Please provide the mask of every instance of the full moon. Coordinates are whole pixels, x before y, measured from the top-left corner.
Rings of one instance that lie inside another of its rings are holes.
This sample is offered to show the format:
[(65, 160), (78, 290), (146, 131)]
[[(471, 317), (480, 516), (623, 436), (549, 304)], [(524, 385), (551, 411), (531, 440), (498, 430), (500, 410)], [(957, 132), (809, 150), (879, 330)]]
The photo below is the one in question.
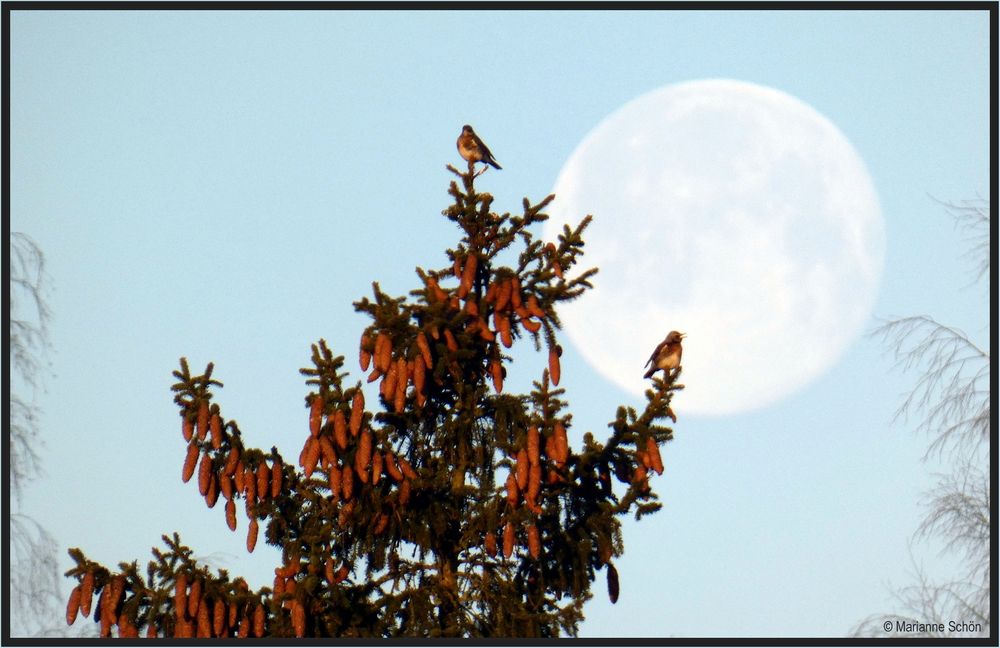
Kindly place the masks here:
[(818, 377), (838, 360), (865, 325), (876, 297), (884, 257), (884, 230), (876, 192), (861, 158), (838, 127), (810, 106), (779, 90), (736, 80), (699, 80), (666, 86), (634, 99), (600, 122), (575, 149), (558, 175), (545, 236), (553, 241), (566, 223), (574, 227), (588, 213), (595, 218), (584, 234), (585, 246), (579, 269), (599, 266), (593, 289), (560, 310), (565, 329), (577, 349), (598, 372), (628, 392), (641, 395), (651, 384), (641, 376), (652, 350), (672, 329), (686, 333), (682, 362), (684, 390), (673, 401), (678, 414), (727, 415), (772, 405)]

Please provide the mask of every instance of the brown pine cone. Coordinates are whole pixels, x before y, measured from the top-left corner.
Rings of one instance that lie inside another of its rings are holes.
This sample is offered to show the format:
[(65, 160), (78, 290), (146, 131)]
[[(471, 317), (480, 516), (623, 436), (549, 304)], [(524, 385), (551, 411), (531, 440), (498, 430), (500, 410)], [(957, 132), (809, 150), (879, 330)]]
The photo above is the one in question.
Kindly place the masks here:
[(100, 627), (99, 636), (103, 638), (110, 636), (111, 622), (111, 614), (107, 609), (107, 604), (109, 587), (105, 586), (102, 590), (98, 598), (98, 609), (95, 613), (95, 621), (100, 621)]
[(209, 484), (205, 497), (208, 508), (213, 508), (217, 502), (219, 493), (219, 487), (218, 478), (213, 470), (210, 475)]
[(257, 482), (256, 486), (258, 495), (260, 499), (265, 499), (269, 493), (270, 470), (265, 460), (261, 460), (257, 467), (256, 474)]
[(366, 428), (362, 433), (359, 443), (356, 458), (356, 462), (359, 467), (367, 469), (370, 463), (372, 455), (372, 434), (370, 430)]
[(252, 553), (256, 545), (258, 530), (258, 523), (256, 518), (251, 518), (248, 530), (247, 541), (247, 548), (248, 552)]
[(213, 612), (213, 634), (217, 637), (221, 637), (225, 628), (226, 614), (226, 604), (221, 599), (214, 601)]
[(650, 461), (650, 467), (660, 476), (663, 472), (663, 464), (658, 445), (653, 437), (647, 437), (646, 448), (646, 454)]
[(540, 319), (545, 319), (545, 313), (540, 306), (535, 295), (530, 295), (526, 303), (526, 308), (530, 314)]
[(403, 475), (407, 478), (411, 480), (416, 480), (418, 476), (414, 469), (412, 467), (408, 460), (402, 457), (397, 457), (398, 464)]
[(293, 599), (291, 603), (291, 615), (295, 636), (298, 638), (304, 637), (305, 631), (305, 609), (301, 602), (297, 599)]
[(68, 625), (73, 625), (80, 609), (81, 597), (81, 585), (79, 584), (73, 588), (73, 589), (68, 600), (66, 612), (66, 620)]
[(190, 622), (185, 619), (181, 619), (176, 623), (174, 633), (174, 638), (194, 638), (194, 627)]
[[(237, 493), (241, 494), (245, 493), (246, 488), (245, 477), (245, 468), (242, 460), (238, 460), (233, 476), (234, 480), (234, 484)], [(300, 465), (302, 462), (300, 459)]]
[(484, 547), (486, 552), (491, 558), (495, 558), (497, 554), (497, 542), (495, 533), (492, 531), (486, 532)]
[(394, 409), (397, 413), (402, 412), (405, 406), (406, 394), (408, 383), (408, 364), (405, 358), (401, 357), (397, 360), (397, 367), (396, 372), (397, 378), (397, 382), (395, 390)]
[(195, 578), (191, 585), (187, 601), (187, 612), (189, 617), (195, 618), (200, 606), (202, 602), (202, 586), (201, 579)]
[(253, 633), (255, 637), (260, 637), (264, 636), (265, 628), (265, 616), (263, 606), (258, 603), (254, 609), (253, 618)]
[(196, 638), (211, 638), (212, 634), (211, 629), (211, 622), (209, 618), (208, 604), (203, 598), (199, 607), (197, 617), (197, 623)]
[(513, 472), (508, 474), (506, 482), (507, 502), (512, 508), (516, 508), (519, 500), (519, 492), (516, 478)]
[(404, 507), (406, 506), (409, 501), (411, 492), (410, 479), (405, 479), (400, 483), (399, 490), (399, 504)]
[(187, 608), (187, 575), (184, 573), (175, 574), (175, 584), (174, 605), (176, 613), (179, 617), (183, 617), (183, 613)]
[(496, 281), (491, 281), (488, 286), (486, 291), (484, 295), (484, 299), (485, 303), (490, 304), (494, 302), (496, 298), (498, 285)]
[(542, 471), (540, 462), (531, 465), (529, 470), (528, 489), (526, 495), (526, 500), (533, 508), (537, 503), (537, 499), (540, 494)]
[(218, 477), (218, 481), (221, 493), (227, 500), (232, 499), (234, 494), (233, 489), (233, 478), (223, 472)]
[(529, 470), (530, 464), (527, 451), (523, 448), (521, 448), (516, 455), (516, 478), (519, 489), (523, 491), (526, 489), (528, 482)]
[(310, 414), (309, 418), (310, 432), (312, 437), (317, 437), (319, 436), (324, 408), (324, 399), (322, 395), (317, 394), (312, 400), (310, 404)]
[(356, 437), (360, 431), (363, 418), (365, 403), (364, 395), (361, 389), (357, 389), (352, 399), (351, 413), (350, 417), (349, 428), (352, 436)]
[(202, 496), (206, 495), (208, 491), (212, 469), (212, 465), (211, 458), (207, 451), (202, 454), (198, 469), (199, 471), (199, 491)]
[[(317, 466), (320, 454), (320, 444), (315, 437), (309, 437), (304, 448), (303, 459), (303, 466), (305, 477), (309, 478)], [(248, 478), (252, 477), (248, 474)]]
[(545, 456), (558, 463), (555, 434), (554, 433), (545, 437), (544, 448), (544, 452)]
[(484, 320), (481, 316), (476, 322), (479, 335), (484, 341), (491, 342), (495, 341), (496, 337), (493, 331), (489, 327), (485, 319)]
[(225, 506), (225, 513), (227, 525), (232, 531), (236, 531), (236, 513), (235, 500), (229, 499)]
[(376, 366), (384, 373), (388, 372), (390, 367), (393, 346), (391, 338), (385, 332), (380, 332), (376, 342)]
[(354, 489), (354, 478), (353, 471), (350, 465), (345, 465), (341, 472), (341, 490), (344, 501), (349, 503), (352, 498)]
[(617, 602), (619, 595), (619, 582), (617, 570), (611, 563), (606, 566), (608, 570), (607, 575), (607, 582), (609, 598), (613, 604)]
[(530, 524), (527, 528), (527, 532), (529, 553), (532, 558), (538, 558), (540, 554), (540, 538), (538, 529), (536, 525)]
[(383, 458), (380, 452), (375, 451), (372, 456), (372, 467), (371, 482), (373, 486), (378, 484), (381, 478), (383, 465)]
[(342, 473), (339, 467), (335, 464), (330, 466), (328, 472), (329, 486), (334, 501), (338, 501), (340, 499), (341, 489)]
[(207, 400), (202, 400), (199, 404), (196, 429), (198, 439), (203, 441), (205, 439), (208, 432), (209, 418), (209, 404)]
[(184, 440), (189, 442), (194, 435), (194, 424), (193, 420), (186, 415), (186, 409), (182, 419), (182, 433)]
[(125, 612), (124, 611), (118, 616), (119, 636), (121, 638), (139, 638), (138, 629)]
[(252, 515), (257, 502), (256, 485), (256, 480), (254, 471), (250, 467), (246, 467), (244, 475), (244, 481), (246, 486), (245, 497), (245, 507), (248, 516)]
[(558, 350), (554, 348), (549, 350), (549, 366), (550, 376), (553, 385), (558, 385), (561, 377), (561, 370)]
[(184, 483), (188, 482), (193, 475), (197, 462), (199, 453), (199, 449), (196, 443), (193, 443), (188, 446), (186, 455), (182, 470), (182, 480)]
[(332, 443), (330, 435), (323, 434), (319, 437), (320, 453), (320, 464), (324, 469), (328, 469), (332, 465), (336, 463), (337, 459), (337, 455)]
[(458, 352), (458, 345), (456, 340), (450, 329), (445, 328), (444, 331), (444, 335), (447, 347), (452, 353)]
[(272, 463), (270, 480), (271, 490), (271, 497), (275, 498), (279, 496), (282, 488), (283, 472), (282, 462), (277, 458), (275, 458)]
[(386, 452), (385, 457), (385, 464), (386, 470), (391, 478), (395, 481), (398, 482), (402, 481), (403, 475), (399, 468), (394, 455), (390, 452)]
[(529, 461), (531, 465), (535, 465), (539, 463), (540, 459), (540, 444), (539, 431), (536, 425), (529, 426), (527, 437), (527, 449)]
[(510, 298), (512, 306), (515, 309), (519, 308), (522, 304), (521, 285), (519, 277), (515, 275), (510, 280), (511, 290), (511, 294)]
[(396, 388), (398, 383), (397, 368), (397, 364), (392, 362), (386, 375), (383, 379), (380, 385), (380, 393), (387, 402), (392, 403), (394, 399)]
[(510, 320), (504, 315), (495, 315), (495, 321), (498, 327), (498, 331), (502, 344), (507, 348), (511, 348), (513, 341)]
[(417, 346), (423, 359), (426, 369), (433, 369), (433, 362), (429, 344), (426, 337), (422, 331), (417, 334), (416, 340)]
[(493, 358), (490, 362), (490, 371), (494, 388), (498, 394), (502, 392), (503, 386), (503, 368), (499, 358)]
[[(336, 447), (343, 451), (347, 448), (349, 442), (346, 425), (340, 425), (336, 424), (336, 416), (333, 428), (334, 436), (334, 440), (336, 443)], [(332, 463), (336, 461), (336, 454), (332, 445), (331, 446), (327, 453), (334, 453), (330, 455)]]
[(418, 358), (414, 361), (413, 368), (413, 379), (415, 396), (422, 394), (424, 390), (426, 371), (425, 365), (423, 359)]
[(513, 525), (511, 521), (507, 521), (504, 529), (503, 548), (503, 553), (504, 557), (509, 559), (511, 557), (513, 550), (515, 538), (514, 529)]
[(238, 611), (237, 606), (234, 601), (227, 606), (228, 610), (228, 628), (232, 629), (237, 627), (238, 619)]
[(236, 468), (240, 458), (240, 453), (237, 447), (232, 447), (227, 456), (223, 469), (223, 473), (232, 477), (235, 474)]
[(328, 556), (325, 562), (325, 569), (324, 573), (328, 583), (335, 584), (334, 560), (333, 560), (332, 556)]
[(84, 576), (81, 585), (81, 602), (80, 607), (84, 617), (88, 617), (90, 613), (93, 594), (94, 580), (94, 575), (92, 571), (88, 571)]
[(564, 464), (568, 461), (569, 455), (568, 440), (567, 433), (563, 424), (561, 421), (556, 421), (554, 425), (554, 433), (555, 443), (554, 448), (556, 452), (555, 458), (559, 463)]
[(370, 351), (371, 347), (370, 336), (365, 332), (361, 337), (359, 348), (359, 362), (362, 373), (368, 370), (372, 356)]
[(495, 309), (494, 312), (501, 312), (509, 305), (511, 297), (512, 287), (510, 280), (502, 281), (497, 289)]
[(210, 426), (211, 444), (213, 449), (218, 449), (222, 444), (223, 438), (221, 418), (218, 413), (212, 413), (210, 420)]

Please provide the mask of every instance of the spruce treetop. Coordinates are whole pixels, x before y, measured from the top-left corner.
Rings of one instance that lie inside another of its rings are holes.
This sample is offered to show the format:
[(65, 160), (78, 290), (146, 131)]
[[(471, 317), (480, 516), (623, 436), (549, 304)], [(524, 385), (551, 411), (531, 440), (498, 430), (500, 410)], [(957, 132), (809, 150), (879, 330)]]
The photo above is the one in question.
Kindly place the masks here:
[[(371, 320), (359, 337), (357, 379), (323, 339), (312, 346), (311, 366), (301, 370), (309, 390), (303, 448), (291, 463), (278, 450), (245, 447), (236, 420), (222, 417), (212, 365), (196, 376), (182, 357), (174, 389), (186, 450), (181, 477), (186, 482), (196, 476), (199, 492), (210, 509), (220, 502), (230, 530), (246, 524), (247, 550), (253, 552), (261, 527), (266, 542), (282, 549), (272, 586), (252, 590), (243, 579), (198, 564), (176, 534), (166, 535), (142, 574), (136, 561), (111, 570), (86, 558), (80, 549), (69, 550), (77, 565), (66, 574), (78, 581), (67, 607), (67, 622), (89, 615), (95, 593), (99, 597), (94, 613), (102, 636), (233, 637), (536, 637), (575, 636), (598, 571), (604, 571), (609, 597), (616, 602), (620, 586), (613, 561), (624, 552), (620, 517), (632, 513), (638, 520), (661, 507), (648, 475), (664, 470), (659, 448), (674, 434), (664, 421), (676, 419), (670, 405), (680, 370), (652, 380), (643, 412), (620, 405), (602, 442), (590, 431), (569, 442), (574, 423), (561, 381), (559, 304), (584, 296), (597, 269), (578, 270), (589, 215), (548, 243), (533, 235), (554, 195), (533, 204), (525, 197), (521, 215), (492, 212), (493, 195), (477, 192), (473, 170), (463, 173), (450, 166), (452, 203), (442, 214), (461, 231), (461, 239), (428, 269), (416, 267), (418, 286), (405, 296), (387, 295), (375, 281), (372, 293), (353, 304)], [(528, 393), (513, 393), (505, 380), (512, 349), (530, 338), (538, 353), (538, 376)]]

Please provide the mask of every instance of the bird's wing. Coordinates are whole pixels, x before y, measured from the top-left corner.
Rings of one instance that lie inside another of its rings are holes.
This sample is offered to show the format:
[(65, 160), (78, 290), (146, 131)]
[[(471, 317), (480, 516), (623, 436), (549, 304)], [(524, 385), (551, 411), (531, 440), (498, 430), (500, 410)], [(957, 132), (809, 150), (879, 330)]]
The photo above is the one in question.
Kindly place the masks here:
[(666, 344), (665, 340), (658, 344), (647, 361), (644, 366), (648, 366), (654, 361), (661, 351)]
[(488, 148), (479, 137), (478, 135), (473, 135), (474, 140), (483, 157), (486, 158), (492, 158), (492, 154)]

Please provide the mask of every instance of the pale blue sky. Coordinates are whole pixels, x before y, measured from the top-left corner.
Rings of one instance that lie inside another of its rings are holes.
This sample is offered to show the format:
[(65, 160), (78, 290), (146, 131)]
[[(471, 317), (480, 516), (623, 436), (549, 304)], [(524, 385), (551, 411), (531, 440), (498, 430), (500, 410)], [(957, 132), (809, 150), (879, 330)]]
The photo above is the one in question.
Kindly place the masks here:
[[(989, 28), (987, 12), (325, 12), (16, 12), (11, 17), (11, 229), (30, 234), (45, 251), (51, 282), (53, 376), (42, 399), (46, 476), (25, 499), (64, 546), (78, 546), (99, 562), (147, 561), (161, 534), (177, 530), (199, 555), (215, 554), (257, 586), (270, 582), (276, 554), (261, 542), (252, 558), (244, 557), (245, 524), (230, 534), (220, 508), (206, 510), (193, 485), (179, 482), (184, 447), (169, 386), (180, 355), (196, 369), (215, 361), (224, 415), (238, 420), (248, 442), (296, 457), (307, 432), (303, 377), (311, 343), (322, 337), (353, 362), (363, 320), (350, 306), (377, 280), (392, 294), (415, 286), (414, 266), (440, 266), (458, 231), (439, 213), (449, 204), (447, 163), (459, 163), (453, 143), (463, 123), (474, 124), (505, 168), (478, 181), (497, 198), (493, 208), (517, 212), (524, 195), (538, 201), (549, 192), (567, 156), (598, 122), (635, 96), (680, 80), (726, 77), (774, 87), (811, 105), (838, 126), (864, 159), (877, 191), (886, 227), (885, 267), (874, 317), (927, 313), (963, 329), (988, 348), (988, 285), (972, 285), (960, 235), (936, 200), (957, 201), (989, 195)], [(932, 481), (920, 460), (926, 442), (891, 417), (914, 376), (896, 372), (879, 342), (861, 337), (829, 373), (781, 402), (749, 414), (718, 418), (681, 417), (656, 486), (666, 506), (639, 525), (626, 521), (620, 601), (608, 603), (601, 573), (580, 636), (839, 636), (868, 613), (891, 609), (886, 583), (907, 583), (908, 539), (921, 518), (917, 497)], [(562, 364), (578, 442), (586, 429), (602, 437), (618, 403), (642, 404), (593, 371), (568, 343)], [(540, 360), (526, 350), (507, 384), (525, 389)], [(943, 571), (935, 553), (918, 550), (929, 569)]]

